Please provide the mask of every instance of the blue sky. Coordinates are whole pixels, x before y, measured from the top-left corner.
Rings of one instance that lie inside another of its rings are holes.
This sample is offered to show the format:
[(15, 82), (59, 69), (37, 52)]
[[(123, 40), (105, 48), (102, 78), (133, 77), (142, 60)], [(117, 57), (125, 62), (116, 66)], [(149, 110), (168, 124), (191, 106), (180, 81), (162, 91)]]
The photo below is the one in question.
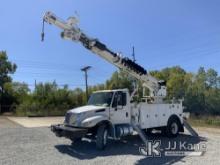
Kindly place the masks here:
[(83, 75), (79, 68), (89, 64), (93, 67), (89, 72), (89, 84), (92, 85), (103, 82), (117, 69), (82, 47), (81, 45), (60, 39), (60, 29), (53, 26), (46, 25), (45, 30), (45, 43), (40, 41), (41, 26), (43, 13), (46, 11), (53, 11), (58, 16), (65, 19), (73, 15), (77, 12), (80, 20), (80, 27), (87, 35), (97, 38), (115, 52), (121, 52), (130, 58), (133, 44), (135, 48), (137, 62), (148, 70), (160, 69), (176, 65), (179, 65), (188, 71), (196, 72), (199, 66), (204, 66), (206, 69), (211, 67), (220, 72), (220, 0), (113, 0), (67, 0), (63, 1), (57, 0), (39, 0), (35, 1), (25, 0), (14, 1), (10, 0), (1, 0), (0, 9), (0, 32), (1, 36), (0, 41), (0, 50), (6, 50), (10, 60), (14, 62), (18, 65), (17, 71), (13, 77), (15, 81), (23, 81), (29, 84), (34, 84), (35, 79), (39, 82), (43, 82), (56, 80), (57, 84), (69, 84), (71, 88), (77, 87), (83, 87), (84, 83)]

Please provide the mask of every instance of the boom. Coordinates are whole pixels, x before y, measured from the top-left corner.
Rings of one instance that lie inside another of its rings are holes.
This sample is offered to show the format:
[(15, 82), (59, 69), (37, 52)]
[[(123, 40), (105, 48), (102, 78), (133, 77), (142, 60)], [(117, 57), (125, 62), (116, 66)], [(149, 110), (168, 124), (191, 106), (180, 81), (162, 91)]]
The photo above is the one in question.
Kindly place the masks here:
[[(88, 37), (88, 36), (79, 29), (77, 25), (78, 21), (75, 17), (70, 17), (66, 22), (59, 18), (54, 14), (51, 12), (46, 12), (43, 18), (43, 23), (46, 22), (55, 25), (63, 30), (61, 33), (61, 37), (72, 41), (79, 42), (87, 49), (91, 51), (96, 54), (102, 58), (103, 58), (120, 69), (126, 72), (138, 80), (139, 80), (143, 83), (143, 87), (148, 88), (150, 91), (150, 97), (154, 98), (153, 100), (158, 102), (158, 100), (162, 100), (166, 95), (166, 85), (164, 81), (159, 81), (155, 78), (150, 75), (144, 68), (133, 61), (126, 57), (124, 57), (120, 54), (114, 52), (107, 48), (105, 44), (101, 43), (98, 39)], [(42, 41), (44, 36), (44, 32), (42, 30)]]

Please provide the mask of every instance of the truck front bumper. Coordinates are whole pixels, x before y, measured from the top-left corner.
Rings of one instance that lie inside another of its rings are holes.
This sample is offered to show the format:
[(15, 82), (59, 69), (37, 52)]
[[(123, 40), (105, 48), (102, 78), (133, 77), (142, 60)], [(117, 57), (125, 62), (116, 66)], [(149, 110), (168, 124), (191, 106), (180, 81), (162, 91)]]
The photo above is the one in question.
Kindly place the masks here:
[(84, 128), (79, 128), (67, 125), (62, 124), (59, 124), (55, 125), (51, 125), (51, 131), (55, 133), (57, 135), (55, 136), (61, 137), (65, 137), (70, 139), (79, 138), (80, 138), (86, 135), (88, 131), (88, 129)]

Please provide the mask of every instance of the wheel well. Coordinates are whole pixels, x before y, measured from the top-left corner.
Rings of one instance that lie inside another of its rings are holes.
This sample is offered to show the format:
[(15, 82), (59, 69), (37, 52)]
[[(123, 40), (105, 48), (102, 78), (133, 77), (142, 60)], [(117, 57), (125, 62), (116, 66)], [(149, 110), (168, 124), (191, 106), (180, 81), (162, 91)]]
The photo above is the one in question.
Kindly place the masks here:
[(178, 131), (183, 132), (184, 132), (183, 124), (181, 124), (181, 120), (180, 119), (176, 114), (172, 114), (169, 118), (167, 122), (168, 125), (169, 121), (174, 120), (176, 120), (178, 122), (180, 130)]
[(106, 120), (104, 120), (98, 123), (92, 128), (91, 129), (90, 131), (94, 134), (96, 134), (99, 126), (102, 125), (107, 125), (107, 126), (109, 130), (110, 135), (112, 135), (113, 129), (113, 127), (110, 121)]

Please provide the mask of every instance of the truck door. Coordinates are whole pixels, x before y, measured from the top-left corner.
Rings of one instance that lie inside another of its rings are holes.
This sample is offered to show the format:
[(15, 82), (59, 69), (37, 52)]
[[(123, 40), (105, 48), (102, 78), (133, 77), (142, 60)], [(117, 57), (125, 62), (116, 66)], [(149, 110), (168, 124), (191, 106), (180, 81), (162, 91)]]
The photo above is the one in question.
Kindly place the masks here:
[(130, 102), (128, 102), (128, 96), (127, 92), (120, 91), (116, 91), (118, 92), (115, 92), (111, 108), (110, 109), (110, 119), (113, 124), (129, 123), (130, 121), (130, 106)]

